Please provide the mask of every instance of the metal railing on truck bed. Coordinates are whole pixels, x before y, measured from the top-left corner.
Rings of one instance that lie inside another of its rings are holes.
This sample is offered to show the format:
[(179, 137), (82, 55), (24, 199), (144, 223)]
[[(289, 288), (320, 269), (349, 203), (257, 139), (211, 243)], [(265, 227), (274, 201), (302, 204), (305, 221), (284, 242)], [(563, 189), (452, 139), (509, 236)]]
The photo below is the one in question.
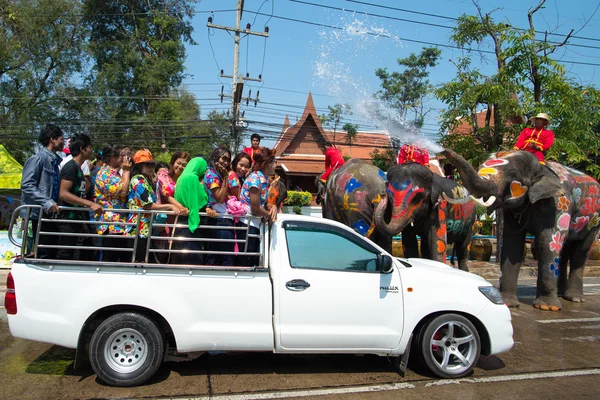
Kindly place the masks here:
[[(124, 209), (111, 209), (103, 211), (121, 215), (127, 222), (114, 222), (102, 220), (88, 208), (59, 206), (60, 211), (73, 211), (86, 214), (86, 219), (60, 219), (58, 213), (50, 215), (42, 212), (40, 205), (23, 205), (16, 208), (11, 217), (8, 233), (8, 237), (12, 244), (20, 248), (20, 258), (31, 264), (66, 264), (81, 265), (82, 261), (99, 266), (135, 266), (156, 268), (167, 267), (197, 268), (210, 269), (256, 270), (268, 268), (268, 253), (265, 245), (269, 243), (267, 226), (262, 218), (250, 215), (235, 217), (228, 214), (217, 214), (216, 218), (211, 218), (205, 213), (200, 213), (199, 237), (182, 236), (183, 229), (189, 231), (188, 225), (179, 221), (179, 217), (172, 212), (164, 211)], [(212, 256), (231, 256), (235, 261), (234, 265), (227, 266), (203, 263), (193, 264), (184, 264), (172, 262), (172, 256), (179, 254), (186, 255), (196, 255), (205, 260)], [(72, 250), (75, 257), (82, 254), (94, 254), (94, 259), (71, 259), (45, 258), (39, 257), (44, 250)], [(103, 261), (100, 255), (107, 250), (130, 254), (125, 262)], [(121, 234), (97, 234), (98, 225), (119, 226), (127, 233)], [(78, 237), (75, 245), (60, 245), (57, 240), (62, 236)], [(143, 217), (147, 220), (149, 235), (146, 239), (138, 235)], [(112, 244), (117, 237), (124, 246), (118, 247), (107, 247), (102, 245), (103, 239), (111, 239)], [(57, 228), (61, 224), (82, 227), (74, 232), (62, 232)], [(233, 239), (216, 238), (214, 233), (220, 231), (232, 231)], [(235, 247), (232, 251), (221, 250), (215, 251), (213, 244), (228, 243), (228, 247)], [(217, 218), (230, 219), (233, 226), (217, 225)], [(258, 227), (259, 234), (251, 233), (249, 226), (252, 219)], [(136, 253), (140, 247), (144, 245), (142, 261), (136, 259)], [(185, 244), (196, 242), (199, 249), (187, 249)], [(258, 251), (251, 251), (251, 241), (258, 241)], [(35, 208), (42, 218), (32, 217), (32, 212)], [(55, 243), (48, 244), (50, 237), (58, 237)]]

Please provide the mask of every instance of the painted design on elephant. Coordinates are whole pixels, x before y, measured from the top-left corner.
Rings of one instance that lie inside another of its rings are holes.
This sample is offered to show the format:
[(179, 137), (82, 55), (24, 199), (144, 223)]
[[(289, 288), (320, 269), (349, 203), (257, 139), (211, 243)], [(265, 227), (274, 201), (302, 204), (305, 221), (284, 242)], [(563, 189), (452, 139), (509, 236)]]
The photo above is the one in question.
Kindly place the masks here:
[(478, 175), (482, 177), (487, 177), (491, 175), (497, 175), (499, 171), (495, 168), (489, 167), (483, 167), (485, 168), (481, 168), (478, 172)]
[(349, 203), (349, 197), (348, 192), (345, 192), (344, 196), (343, 197), (342, 209), (346, 211), (359, 211), (356, 203)]
[(562, 183), (566, 182), (570, 180), (572, 176), (566, 168), (562, 165), (555, 162), (548, 162), (547, 164), (550, 168), (550, 169), (556, 173), (559, 178), (561, 183)]
[(573, 177), (575, 182), (579, 184), (592, 183), (596, 183), (596, 180), (589, 176), (585, 175), (583, 176), (575, 176)]
[(566, 233), (561, 233), (559, 230), (552, 235), (552, 241), (549, 246), (550, 246), (550, 250), (554, 252), (559, 253), (563, 246), (565, 237), (566, 237)]
[(387, 177), (386, 173), (379, 169), (378, 171), (378, 175), (387, 183)]
[(576, 230), (574, 231), (579, 232), (582, 231), (586, 226), (587, 228), (589, 221), (590, 223), (590, 217), (588, 216), (581, 216), (576, 218), (574, 222), (571, 223), (571, 229)]
[(424, 200), (424, 198), (419, 201), (418, 203), (412, 204), (413, 198), (419, 193), (423, 193), (425, 189), (414, 186), (411, 180), (399, 183), (388, 184), (389, 197), (394, 199), (394, 208), (400, 207), (400, 212), (396, 214), (392, 215), (392, 219), (397, 219), (402, 217), (405, 215), (411, 216), (415, 210), (419, 208)]
[(376, 195), (378, 196), (371, 200), (372, 205), (373, 204), (379, 204), (381, 201), (381, 195), (379, 194)]
[(446, 200), (441, 200), (438, 209), (438, 218), (439, 226), (436, 231), (437, 241), (437, 251), (440, 256), (440, 259), (445, 263), (447, 262), (446, 255), (447, 230), (446, 219), (446, 212), (443, 210), (447, 209), (447, 204), (448, 204)]
[(557, 229), (561, 230), (565, 230), (569, 229), (571, 218), (570, 214), (565, 213), (561, 213), (563, 214), (560, 214), (557, 220), (557, 226), (556, 224)]
[(359, 188), (362, 186), (362, 183), (358, 182), (359, 181), (355, 178), (351, 178), (347, 183), (345, 187), (345, 190), (350, 193)]
[(581, 199), (581, 195), (582, 193), (581, 188), (576, 187), (576, 188), (573, 189), (572, 194), (572, 201), (576, 203), (579, 203)]
[(557, 209), (563, 211), (568, 211), (571, 203), (570, 200), (567, 199), (566, 196), (562, 196), (559, 198), (559, 202), (557, 205)]
[(553, 262), (550, 263), (549, 268), (551, 272), (551, 273), (555, 278), (558, 277), (559, 273), (559, 261), (560, 263), (559, 257), (555, 257), (553, 261)]
[(597, 185), (590, 185), (588, 190), (588, 194), (589, 196), (593, 196), (595, 197), (599, 195), (599, 189)]
[(369, 237), (369, 226), (362, 220), (360, 220), (355, 222), (352, 226), (354, 230), (363, 236)]
[(368, 203), (367, 198), (368, 192), (366, 191), (357, 191), (355, 194), (355, 198), (357, 206), (358, 209), (363, 210), (368, 209), (366, 208), (371, 206)]
[(524, 195), (527, 191), (527, 187), (524, 186), (520, 183), (522, 182), (514, 181), (510, 183), (510, 188), (511, 196), (514, 198), (518, 198)]
[(600, 214), (599, 214), (596, 212), (595, 212), (590, 220), (589, 224), (588, 225), (588, 229), (590, 229), (590, 230), (594, 228), (600, 224)]
[(454, 187), (451, 191), (452, 195), (452, 197), (456, 199), (461, 198), (467, 197), (469, 195), (468, 194), (465, 189), (461, 186), (456, 185), (458, 186)]
[(584, 199), (584, 204), (580, 207), (580, 211), (582, 215), (591, 215), (594, 209), (594, 198), (589, 197)]
[(339, 177), (336, 182), (337, 184), (337, 186), (340, 191), (344, 191), (346, 187), (349, 180), (353, 178), (351, 173), (344, 173), (343, 175), (339, 176)]
[(505, 165), (506, 165), (510, 162), (508, 160), (504, 159), (494, 158), (496, 159), (491, 159), (484, 162), (483, 165), (483, 166), (488, 167), (495, 167)]

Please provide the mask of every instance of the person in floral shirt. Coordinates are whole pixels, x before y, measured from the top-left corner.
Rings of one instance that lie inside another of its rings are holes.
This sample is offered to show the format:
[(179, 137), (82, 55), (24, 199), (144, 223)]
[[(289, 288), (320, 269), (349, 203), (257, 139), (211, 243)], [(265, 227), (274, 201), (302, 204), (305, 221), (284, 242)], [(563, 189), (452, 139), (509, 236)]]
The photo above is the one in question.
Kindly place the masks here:
[(226, 203), (229, 195), (232, 195), (230, 184), (235, 185), (239, 188), (239, 181), (229, 180), (229, 168), (231, 160), (231, 153), (226, 147), (219, 147), (212, 152), (208, 162), (208, 167), (204, 179), (204, 183), (208, 197), (208, 206), (220, 215), (215, 220), (211, 218), (207, 219), (209, 224), (213, 223), (218, 227), (224, 227), (224, 229), (217, 229), (213, 231), (207, 230), (207, 234), (212, 233), (212, 237), (218, 239), (227, 240), (230, 242), (209, 242), (209, 250), (217, 252), (223, 252), (223, 254), (207, 254), (205, 261), (207, 265), (216, 265), (233, 266), (234, 239), (233, 224), (233, 218), (227, 215), (227, 207)]
[[(248, 175), (242, 187), (240, 197), (240, 201), (246, 205), (248, 212), (255, 216), (264, 217), (271, 221), (277, 220), (277, 207), (267, 203), (269, 182), (267, 177), (274, 174), (275, 169), (277, 162), (275, 158), (275, 151), (265, 147), (261, 147), (259, 153), (255, 153), (254, 162), (252, 167), (253, 172)], [(258, 235), (260, 232), (259, 227), (260, 221), (255, 218), (241, 218), (242, 223), (247, 224), (249, 233)], [(248, 252), (256, 252), (260, 251), (260, 244), (258, 238), (250, 238), (248, 241)], [(258, 265), (258, 257), (252, 256), (246, 258), (246, 265), (251, 266)], [(237, 238), (241, 238), (241, 233)]]
[(157, 171), (157, 194), (159, 197), (159, 202), (162, 204), (174, 204), (182, 209), (185, 208), (175, 200), (174, 195), (177, 180), (178, 180), (191, 158), (189, 153), (185, 152), (175, 152), (171, 158), (168, 170), (162, 170)]
[[(126, 226), (121, 224), (126, 223), (126, 214), (122, 212), (113, 212), (114, 209), (125, 209), (129, 187), (132, 162), (131, 158), (124, 158), (121, 154), (121, 149), (115, 146), (105, 146), (102, 150), (102, 157), (103, 165), (96, 174), (94, 188), (94, 194), (95, 202), (104, 208), (105, 212), (98, 221), (106, 223), (97, 225), (97, 234), (103, 235), (103, 248), (116, 248), (131, 247), (132, 241), (122, 237), (126, 230)], [(110, 262), (131, 261), (131, 253), (122, 251), (103, 250), (101, 260)], [(128, 240), (130, 246), (124, 246), (124, 240)], [(118, 172), (123, 170), (123, 176)]]
[[(184, 212), (181, 212), (179, 207), (171, 204), (158, 204), (155, 192), (152, 187), (152, 179), (154, 172), (155, 162), (150, 151), (144, 149), (136, 152), (132, 158), (135, 163), (134, 170), (134, 175), (131, 179), (129, 186), (129, 190), (127, 206), (131, 210), (145, 210), (170, 211), (177, 215), (183, 214), (188, 215)], [(137, 233), (138, 237), (137, 246), (135, 250), (135, 261), (144, 263), (147, 244), (150, 235), (149, 226), (150, 214), (141, 214), (138, 222), (138, 213), (130, 213), (127, 222), (137, 224), (134, 226), (127, 226), (127, 235), (134, 235)]]

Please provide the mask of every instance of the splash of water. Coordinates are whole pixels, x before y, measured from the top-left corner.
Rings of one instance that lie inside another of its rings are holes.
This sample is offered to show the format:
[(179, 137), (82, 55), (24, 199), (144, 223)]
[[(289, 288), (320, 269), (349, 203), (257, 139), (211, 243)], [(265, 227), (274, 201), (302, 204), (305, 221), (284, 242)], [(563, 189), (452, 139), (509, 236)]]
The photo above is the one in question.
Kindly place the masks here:
[(372, 58), (372, 50), (382, 39), (388, 43), (390, 39), (397, 47), (401, 45), (401, 41), (382, 27), (374, 25), (367, 21), (352, 17), (342, 21), (343, 30), (325, 31), (319, 32), (319, 42), (317, 46), (318, 57), (313, 63), (314, 86), (318, 86), (337, 99), (339, 103), (345, 103), (350, 105), (354, 114), (367, 121), (377, 128), (386, 130), (393, 137), (404, 143), (416, 144), (433, 152), (439, 152), (444, 150), (401, 118), (397, 110), (390, 107), (381, 100), (373, 96), (374, 90), (369, 90), (369, 86), (353, 74), (352, 65)]

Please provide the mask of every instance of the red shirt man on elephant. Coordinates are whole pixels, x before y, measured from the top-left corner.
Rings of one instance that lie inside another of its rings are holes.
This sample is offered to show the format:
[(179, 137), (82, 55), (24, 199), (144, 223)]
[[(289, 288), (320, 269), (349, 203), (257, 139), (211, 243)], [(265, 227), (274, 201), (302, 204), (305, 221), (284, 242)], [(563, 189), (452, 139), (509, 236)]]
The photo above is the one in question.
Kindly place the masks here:
[(326, 182), (331, 173), (338, 168), (342, 166), (345, 162), (340, 150), (335, 147), (332, 143), (326, 141), (325, 145), (327, 149), (325, 153), (325, 171), (322, 175), (320, 179), (324, 182)]
[(414, 145), (403, 144), (400, 149), (397, 159), (397, 164), (403, 164), (411, 162), (419, 163), (421, 165), (425, 166), (429, 166), (429, 155), (427, 150), (418, 147)]
[(520, 134), (514, 147), (515, 150), (523, 150), (531, 153), (537, 157), (541, 164), (545, 164), (545, 152), (553, 145), (554, 139), (554, 134), (551, 130), (544, 129), (549, 123), (549, 116), (545, 113), (540, 113), (532, 118), (534, 122), (534, 128), (524, 128)]

